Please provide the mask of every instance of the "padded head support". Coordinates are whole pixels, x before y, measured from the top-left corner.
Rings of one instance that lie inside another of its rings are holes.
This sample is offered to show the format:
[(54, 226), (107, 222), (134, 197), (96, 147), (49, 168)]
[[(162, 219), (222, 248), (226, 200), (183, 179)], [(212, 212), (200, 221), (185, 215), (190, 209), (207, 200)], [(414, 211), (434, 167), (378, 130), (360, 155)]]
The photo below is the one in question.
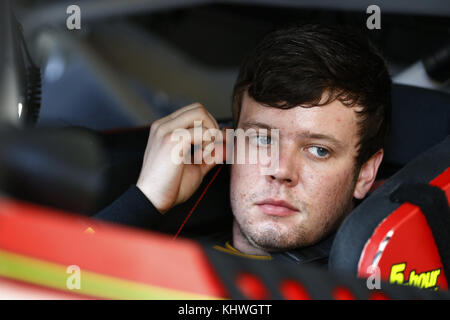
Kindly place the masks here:
[(450, 136), (442, 142), (418, 157), (392, 177), (357, 207), (346, 219), (337, 233), (330, 255), (329, 264), (330, 269), (347, 272), (363, 277), (367, 277), (377, 270), (373, 267), (378, 267), (383, 280), (426, 288), (447, 288), (446, 271), (450, 266), (450, 233), (450, 214), (447, 201), (450, 197), (450, 171), (449, 167), (450, 151)]
[(378, 178), (384, 179), (388, 178), (402, 167), (421, 154), (446, 138), (450, 133), (450, 95), (443, 92), (411, 86), (394, 84), (392, 90), (392, 112), (391, 117), (392, 123), (385, 147), (385, 155), (378, 174)]

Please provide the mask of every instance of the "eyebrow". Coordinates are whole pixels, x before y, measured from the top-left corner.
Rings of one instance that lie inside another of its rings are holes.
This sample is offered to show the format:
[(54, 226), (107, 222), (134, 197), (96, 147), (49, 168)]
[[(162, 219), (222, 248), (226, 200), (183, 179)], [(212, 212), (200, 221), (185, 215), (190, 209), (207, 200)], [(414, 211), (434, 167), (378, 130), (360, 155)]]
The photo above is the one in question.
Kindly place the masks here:
[(299, 136), (305, 139), (311, 139), (324, 140), (328, 141), (333, 144), (338, 148), (343, 148), (343, 143), (332, 136), (324, 134), (316, 133), (305, 132), (300, 134), (299, 135)]
[[(324, 140), (328, 141), (333, 144), (337, 147), (339, 148), (343, 148), (343, 143), (334, 137), (326, 134), (309, 132), (303, 132), (299, 134), (296, 135), (299, 137), (303, 139), (311, 139)], [(243, 123), (241, 127), (244, 129), (255, 127), (258, 128), (262, 128), (270, 130), (271, 129), (277, 129), (267, 124), (256, 121), (248, 121)]]
[(270, 129), (277, 129), (267, 124), (256, 121), (247, 121), (242, 124), (242, 128), (245, 129), (254, 127), (259, 128)]

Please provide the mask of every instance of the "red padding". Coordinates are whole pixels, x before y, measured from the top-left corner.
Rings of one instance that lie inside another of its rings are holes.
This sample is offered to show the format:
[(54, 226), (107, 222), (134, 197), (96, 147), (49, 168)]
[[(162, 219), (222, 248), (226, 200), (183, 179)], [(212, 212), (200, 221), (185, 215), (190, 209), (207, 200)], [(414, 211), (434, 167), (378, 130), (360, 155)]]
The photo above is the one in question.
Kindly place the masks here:
[[(224, 290), (215, 274), (203, 250), (197, 243), (185, 240), (172, 241), (169, 237), (155, 233), (146, 232), (81, 217), (64, 214), (47, 208), (6, 199), (0, 199), (0, 249), (35, 258), (64, 265), (76, 264), (82, 269), (124, 279), (166, 288), (213, 297), (225, 297)], [(95, 232), (85, 232), (89, 226)]]
[[(405, 203), (383, 220), (368, 241), (361, 255), (358, 267), (358, 277), (367, 278), (374, 273), (373, 265), (379, 268), (381, 279), (393, 283), (416, 286), (421, 288), (448, 289), (448, 284), (441, 259), (431, 231), (425, 217), (419, 208), (409, 203)], [(450, 169), (447, 169), (429, 184), (441, 188), (446, 194), (447, 199), (450, 199)]]

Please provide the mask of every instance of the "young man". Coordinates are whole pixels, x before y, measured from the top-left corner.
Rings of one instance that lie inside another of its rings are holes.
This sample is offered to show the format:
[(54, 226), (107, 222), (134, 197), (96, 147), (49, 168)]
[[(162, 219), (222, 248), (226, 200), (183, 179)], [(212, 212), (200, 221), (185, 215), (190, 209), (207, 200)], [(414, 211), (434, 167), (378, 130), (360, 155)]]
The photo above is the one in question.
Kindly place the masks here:
[[(391, 104), (390, 97), (391, 81), (384, 61), (367, 39), (349, 30), (315, 25), (289, 27), (269, 33), (247, 57), (241, 67), (233, 94), (233, 112), (234, 128), (254, 129), (255, 135), (247, 138), (247, 148), (263, 148), (276, 143), (279, 153), (277, 169), (267, 174), (261, 174), (260, 164), (238, 163), (230, 165), (229, 195), (234, 220), (227, 244), (216, 248), (235, 254), (263, 258), (283, 257), (296, 262), (326, 261), (334, 232), (353, 208), (356, 201), (364, 198), (372, 186), (383, 157), (383, 143), (388, 129)], [(196, 120), (201, 120), (205, 129), (220, 130), (217, 122), (201, 104), (195, 102), (152, 124), (141, 171), (137, 184), (107, 208), (98, 214), (97, 218), (138, 226), (163, 217), (168, 218), (173, 210), (192, 196), (207, 173), (215, 164), (178, 164), (171, 161), (171, 153), (177, 142), (170, 139), (173, 132), (180, 128), (192, 131)], [(269, 129), (279, 129), (279, 137), (273, 142)]]

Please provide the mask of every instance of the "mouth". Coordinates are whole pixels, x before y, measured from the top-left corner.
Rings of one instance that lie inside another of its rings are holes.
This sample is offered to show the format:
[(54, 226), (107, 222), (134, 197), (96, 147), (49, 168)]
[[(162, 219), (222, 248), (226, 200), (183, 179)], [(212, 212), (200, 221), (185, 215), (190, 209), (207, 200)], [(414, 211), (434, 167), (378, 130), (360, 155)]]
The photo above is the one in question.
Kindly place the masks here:
[(267, 215), (274, 216), (283, 217), (292, 215), (300, 211), (295, 207), (289, 203), (283, 200), (269, 199), (267, 199), (260, 202), (256, 203), (260, 210)]

